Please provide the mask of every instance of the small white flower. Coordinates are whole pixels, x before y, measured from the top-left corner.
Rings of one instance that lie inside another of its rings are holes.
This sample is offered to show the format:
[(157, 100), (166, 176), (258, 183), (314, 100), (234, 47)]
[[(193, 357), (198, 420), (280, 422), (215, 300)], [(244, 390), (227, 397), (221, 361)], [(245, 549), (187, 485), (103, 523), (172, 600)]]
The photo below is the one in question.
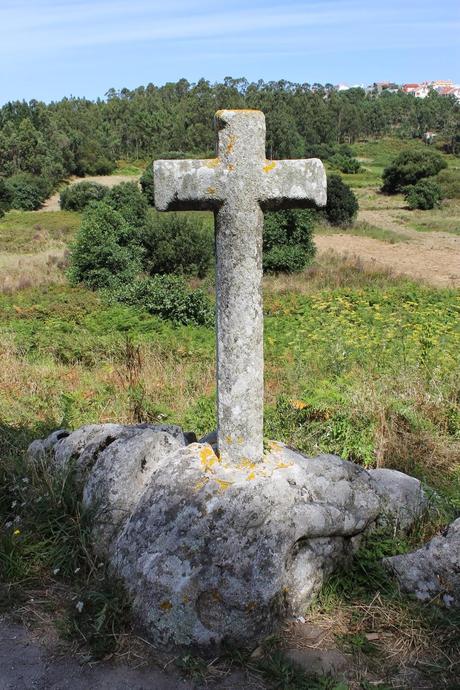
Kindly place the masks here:
[(81, 601), (78, 601), (76, 605), (76, 610), (80, 613), (82, 612), (84, 605), (85, 604)]
[(11, 521), (9, 521), (5, 523), (5, 527), (8, 528), (10, 528), (13, 524), (13, 522)]
[(14, 500), (11, 505), (11, 507), (12, 509), (16, 507), (17, 503), (17, 502), (18, 501)]
[(53, 575), (57, 575), (60, 571), (60, 570), (59, 566), (57, 569), (56, 567), (53, 571)]
[(21, 507), (24, 507), (26, 505), (26, 501), (25, 501), (21, 503)]
[(22, 478), (22, 482), (26, 484), (30, 483), (29, 482), (29, 479), (27, 477), (23, 477), (25, 478)]
[(21, 521), (21, 517), (19, 515), (15, 517), (14, 520), (15, 523), (19, 523)]
[(80, 571), (80, 567), (78, 567), (74, 570), (74, 574), (76, 574)]

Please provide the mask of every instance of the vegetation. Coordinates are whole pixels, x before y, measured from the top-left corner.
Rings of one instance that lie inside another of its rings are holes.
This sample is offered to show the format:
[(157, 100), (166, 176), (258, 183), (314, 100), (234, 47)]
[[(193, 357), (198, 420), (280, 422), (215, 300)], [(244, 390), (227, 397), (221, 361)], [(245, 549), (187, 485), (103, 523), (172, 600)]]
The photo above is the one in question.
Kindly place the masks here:
[(6, 179), (5, 183), (10, 199), (9, 204), (11, 208), (28, 211), (36, 210), (41, 206), (53, 188), (47, 180), (28, 173), (18, 173)]
[(340, 176), (333, 174), (328, 176), (327, 185), (327, 204), (325, 210), (325, 215), (329, 223), (334, 226), (349, 226), (353, 221), (358, 211), (359, 206), (357, 198), (353, 191), (343, 182)]
[(397, 157), (383, 172), (383, 182), (382, 191), (389, 194), (393, 194), (404, 191), (407, 186), (414, 185), (421, 179), (437, 175), (441, 170), (447, 167), (447, 163), (439, 153), (427, 148), (425, 151), (402, 151)]
[[(114, 170), (117, 159), (130, 160), (211, 155), (214, 135), (210, 126), (215, 111), (223, 107), (261, 109), (267, 114), (267, 154), (269, 158), (300, 157), (319, 154), (324, 159), (340, 152), (340, 144), (353, 143), (359, 138), (372, 138), (395, 134), (405, 138), (421, 137), (428, 129), (440, 133), (440, 144), (454, 154), (458, 146), (459, 111), (455, 99), (432, 93), (425, 99), (417, 99), (401, 92), (378, 95), (356, 88), (337, 93), (326, 86), (290, 83), (286, 81), (250, 83), (244, 79), (227, 78), (221, 83), (211, 84), (203, 79), (192, 85), (184, 79), (158, 87), (151, 84), (134, 89), (108, 90), (105, 100), (94, 102), (81, 98), (66, 98), (48, 105), (36, 101), (7, 103), (0, 110), (0, 175), (8, 177), (22, 173), (29, 173), (44, 180), (49, 188), (55, 187), (57, 182), (72, 175), (108, 174)], [(357, 164), (341, 161), (345, 167)]]
[(441, 205), (442, 193), (440, 186), (433, 180), (429, 179), (422, 179), (414, 185), (411, 185), (405, 188), (405, 198), (408, 204), (409, 208), (425, 210), (432, 209)]
[(269, 212), (265, 214), (264, 221), (263, 250), (263, 267), (265, 272), (281, 272), (290, 273), (302, 271), (313, 259), (316, 249), (312, 239), (315, 216), (314, 212), (303, 210), (286, 210), (288, 211)]
[(67, 187), (60, 193), (60, 206), (62, 210), (73, 211), (82, 212), (91, 201), (101, 201), (109, 190), (102, 185), (95, 182), (88, 181), (84, 181)]

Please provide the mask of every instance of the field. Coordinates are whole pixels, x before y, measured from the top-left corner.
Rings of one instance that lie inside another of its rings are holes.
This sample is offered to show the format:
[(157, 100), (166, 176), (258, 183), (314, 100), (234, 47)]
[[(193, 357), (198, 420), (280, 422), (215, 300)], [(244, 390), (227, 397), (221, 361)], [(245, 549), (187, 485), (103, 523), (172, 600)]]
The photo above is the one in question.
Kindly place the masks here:
[[(356, 227), (338, 234), (326, 226), (318, 229), (319, 258), (304, 274), (265, 278), (265, 436), (281, 440), (307, 453), (331, 452), (368, 467), (391, 467), (417, 476), (436, 492), (437, 518), (402, 540), (389, 535), (379, 537), (361, 552), (352, 570), (332, 578), (308, 618), (323, 629), (329, 642), (352, 654), (356, 677), (349, 688), (390, 687), (453, 688), (458, 672), (458, 621), (402, 597), (385, 577), (378, 564), (380, 556), (413, 548), (460, 512), (460, 267), (459, 200), (449, 199), (439, 211), (415, 212), (403, 208), (402, 197), (384, 197), (376, 192), (383, 167), (402, 144), (398, 139), (354, 145), (366, 171), (350, 177), (359, 194), (361, 209)], [(20, 523), (20, 539), (9, 543), (8, 559), (2, 559), (9, 586), (0, 587), (0, 609), (15, 606), (18, 619), (30, 618), (35, 626), (50, 627), (54, 614), (86, 650), (96, 640), (104, 652), (134, 655), (127, 613), (104, 579), (95, 577), (86, 544), (80, 507), (61, 495), (53, 506), (53, 530), (34, 502), (45, 480), (31, 474), (22, 463), (22, 454), (30, 441), (58, 427), (75, 428), (88, 422), (174, 422), (201, 436), (215, 427), (214, 332), (211, 328), (175, 326), (138, 309), (109, 303), (83, 287), (69, 288), (65, 276), (66, 250), (80, 223), (79, 213), (8, 213), (0, 222), (0, 318), (2, 367), (0, 373), (0, 448), (4, 459), (0, 517)], [(279, 655), (284, 643), (281, 639), (261, 663), (236, 660), (251, 667), (260, 682), (282, 688), (348, 687), (336, 685), (307, 685)], [(100, 632), (93, 636), (68, 613), (70, 596), (89, 597), (102, 620)], [(61, 582), (54, 572), (68, 557), (73, 548), (71, 562), (85, 577), (68, 575)], [(187, 672), (213, 678), (214, 671), (197, 658), (183, 663)], [(399, 248), (404, 246), (411, 260), (403, 271), (397, 260)], [(440, 263), (439, 272), (427, 268), (439, 251), (449, 257)], [(139, 166), (123, 163), (119, 174), (136, 175)], [(223, 671), (237, 661), (227, 659), (216, 665)], [(213, 279), (207, 279), (202, 285), (213, 296)], [(93, 601), (88, 590), (106, 593)], [(58, 548), (65, 531), (67, 549)], [(113, 620), (118, 618), (121, 627), (113, 632)], [(74, 518), (63, 517), (64, 506)]]

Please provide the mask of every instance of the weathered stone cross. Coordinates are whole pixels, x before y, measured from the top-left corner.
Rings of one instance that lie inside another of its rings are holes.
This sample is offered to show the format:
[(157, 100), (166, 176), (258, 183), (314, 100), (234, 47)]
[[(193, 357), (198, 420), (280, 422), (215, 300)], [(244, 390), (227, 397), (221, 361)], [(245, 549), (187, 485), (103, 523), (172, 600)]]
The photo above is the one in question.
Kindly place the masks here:
[(216, 232), (217, 288), (217, 386), (218, 408), (218, 448), (222, 459), (235, 463), (243, 461), (260, 462), (263, 456), (263, 323), (262, 300), (262, 250), (263, 210), (314, 205), (323, 206), (326, 202), (326, 176), (322, 162), (316, 159), (304, 160), (268, 161), (265, 157), (265, 118), (263, 112), (252, 110), (223, 110), (217, 112), (215, 118), (217, 133), (217, 158), (208, 160), (156, 161), (154, 167), (155, 205), (158, 210), (214, 210)]

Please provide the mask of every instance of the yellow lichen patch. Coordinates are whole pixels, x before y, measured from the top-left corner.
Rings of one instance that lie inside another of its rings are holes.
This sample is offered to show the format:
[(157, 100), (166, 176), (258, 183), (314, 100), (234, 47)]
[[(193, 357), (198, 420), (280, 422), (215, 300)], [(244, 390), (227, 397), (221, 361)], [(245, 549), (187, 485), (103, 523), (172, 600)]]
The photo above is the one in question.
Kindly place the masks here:
[(270, 172), (272, 170), (276, 167), (276, 163), (275, 161), (271, 161), (271, 162), (266, 164), (263, 168), (263, 171), (266, 173)]
[(207, 193), (211, 195), (214, 195), (216, 192), (216, 188), (212, 187), (208, 187), (207, 189)]
[(253, 611), (256, 607), (256, 603), (251, 601), (251, 602), (248, 603), (245, 608), (246, 608), (246, 611), (249, 612)]
[(213, 158), (215, 159), (210, 159), (206, 161), (206, 166), (210, 168), (216, 168), (219, 164), (219, 158)]
[(200, 459), (202, 467), (205, 471), (210, 470), (215, 463), (219, 461), (217, 457), (211, 447), (207, 446), (200, 450)]
[(182, 598), (182, 603), (186, 605), (187, 604), (190, 602), (190, 596), (186, 594)]
[(293, 466), (293, 463), (288, 463), (278, 462), (276, 466), (277, 469), (281, 469), (288, 468)]
[(295, 409), (300, 410), (304, 409), (308, 406), (307, 403), (304, 402), (300, 400), (292, 400), (291, 402), (291, 406)]
[(173, 606), (171, 602), (167, 600), (165, 601), (164, 601), (160, 604), (160, 608), (164, 611), (169, 611), (171, 610)]
[(197, 481), (194, 487), (194, 491), (197, 492), (201, 490), (207, 484), (209, 480), (207, 477), (204, 477)]
[(233, 171), (235, 170), (235, 166), (234, 164), (230, 164), (227, 166), (227, 170), (229, 171)]
[(233, 482), (215, 478), (214, 480), (217, 484), (219, 487), (220, 491), (224, 491), (231, 487), (233, 484)]
[(240, 445), (244, 443), (244, 439), (241, 435), (237, 440), (238, 444), (240, 444)]
[(239, 468), (237, 469), (246, 470), (255, 470), (257, 464), (251, 461), (247, 458), (242, 458), (244, 459), (241, 459), (237, 466)]
[(275, 451), (280, 450), (282, 446), (281, 446), (280, 442), (275, 441), (271, 441), (269, 445), (270, 445), (271, 450)]
[(248, 474), (246, 479), (249, 481), (251, 481), (255, 479), (256, 477), (256, 475), (254, 471), (253, 471)]
[(236, 139), (235, 135), (230, 135), (229, 138), (226, 148), (226, 151), (227, 155), (231, 154), (234, 148), (234, 147), (236, 141)]

